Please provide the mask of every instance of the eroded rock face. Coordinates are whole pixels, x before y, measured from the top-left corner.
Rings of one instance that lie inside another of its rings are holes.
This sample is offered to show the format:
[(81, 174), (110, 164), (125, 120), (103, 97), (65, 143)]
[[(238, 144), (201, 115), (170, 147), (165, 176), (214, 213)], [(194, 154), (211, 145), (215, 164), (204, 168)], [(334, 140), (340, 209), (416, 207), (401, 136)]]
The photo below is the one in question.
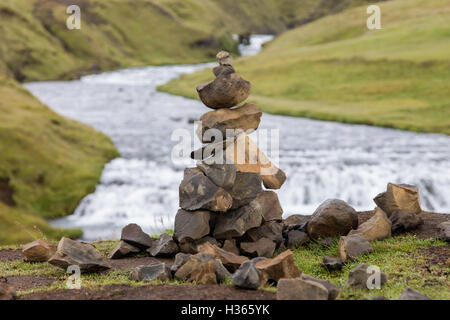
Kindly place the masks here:
[(386, 213), (389, 218), (394, 211), (405, 210), (417, 214), (421, 213), (422, 211), (420, 204), (419, 189), (415, 186), (404, 184), (398, 184), (388, 183), (387, 190), (386, 192), (381, 193), (374, 198), (374, 202)]
[(438, 226), (439, 233), (438, 236), (441, 239), (448, 242), (450, 241), (450, 221), (445, 221), (447, 222), (440, 223)]
[(212, 211), (225, 212), (230, 209), (233, 203), (233, 200), (231, 196), (228, 192), (214, 184), (199, 168), (187, 168), (184, 173), (184, 178), (179, 187), (179, 197), (180, 207), (185, 210), (192, 211), (203, 209)]
[(151, 256), (158, 257), (170, 257), (174, 256), (179, 252), (179, 248), (178, 246), (171, 236), (167, 234), (162, 234), (159, 239), (155, 242), (153, 246), (147, 250), (150, 254)]
[(118, 259), (126, 257), (140, 252), (140, 249), (127, 243), (126, 242), (121, 240), (112, 251), (109, 256), (108, 258), (111, 259)]
[(210, 233), (210, 212), (205, 210), (200, 210), (192, 212), (186, 211), (181, 209), (177, 213), (175, 218), (175, 222), (174, 237), (177, 241), (181, 243), (181, 242), (200, 239)]
[(313, 239), (331, 237), (338, 235), (347, 235), (352, 229), (356, 229), (358, 225), (358, 217), (356, 211), (344, 201), (336, 199), (330, 199), (322, 203), (316, 210), (309, 220), (307, 226), (308, 235)]
[(296, 279), (282, 279), (278, 282), (277, 291), (277, 300), (327, 300), (329, 294), (327, 289), (321, 284), (317, 282), (298, 278)]
[(150, 282), (155, 280), (159, 280), (163, 281), (171, 279), (171, 275), (169, 267), (165, 263), (158, 262), (148, 265), (142, 265), (137, 267), (132, 270), (130, 277), (131, 280), (138, 281)]
[(90, 244), (78, 242), (67, 238), (63, 237), (58, 244), (56, 253), (47, 261), (51, 264), (66, 270), (68, 266), (77, 265), (80, 267), (80, 271), (84, 273), (93, 272), (97, 272), (109, 269), (110, 267), (99, 251)]
[(235, 164), (209, 164), (203, 161), (197, 162), (197, 167), (217, 186), (226, 189), (230, 189), (233, 187), (236, 177), (236, 168)]
[(49, 260), (53, 256), (56, 251), (57, 245), (49, 242), (43, 239), (39, 239), (23, 246), (22, 251), (26, 261), (31, 262), (45, 262)]
[(11, 286), (6, 283), (0, 282), (0, 302), (1, 300), (5, 301), (10, 300), (15, 300), (17, 297), (16, 291), (14, 287)]
[(241, 251), (245, 256), (254, 257), (265, 257), (270, 258), (273, 256), (276, 246), (276, 245), (273, 241), (266, 238), (262, 238), (254, 242), (242, 242), (240, 245)]
[(222, 263), (229, 271), (234, 272), (240, 267), (242, 263), (248, 261), (248, 258), (243, 256), (239, 256), (232, 253), (224, 250), (220, 248), (209, 243), (206, 243), (198, 247), (199, 253), (212, 254), (215, 258), (220, 260)]
[(213, 109), (230, 108), (239, 104), (247, 99), (251, 90), (251, 84), (242, 78), (236, 73), (232, 73), (222, 72), (217, 75), (216, 79), (210, 82), (200, 85), (196, 88), (201, 101), (208, 107)]
[(393, 233), (399, 233), (414, 230), (418, 228), (423, 222), (422, 218), (418, 215), (408, 211), (402, 210), (400, 211), (395, 211), (390, 215), (389, 220), (391, 221), (392, 225), (391, 229)]
[[(357, 288), (362, 288), (369, 289), (368, 284), (369, 277), (373, 276), (373, 270), (368, 270), (369, 266), (368, 264), (360, 264), (351, 270), (350, 270), (347, 283), (350, 287)], [(385, 273), (380, 272), (379, 284), (380, 286), (384, 285), (387, 281), (387, 277)], [(369, 281), (369, 285), (376, 285), (376, 281)]]
[(373, 252), (373, 249), (369, 242), (363, 237), (359, 235), (352, 235), (350, 236), (344, 236), (340, 238), (339, 245), (339, 251), (340, 259), (344, 262), (348, 260), (352, 261), (361, 255)]
[(335, 300), (339, 294), (340, 290), (339, 289), (335, 284), (325, 280), (314, 278), (308, 275), (304, 274), (302, 274), (300, 279), (318, 283), (322, 285), (327, 289), (328, 293), (328, 300)]
[(391, 236), (391, 231), (392, 223), (388, 218), (384, 211), (377, 207), (374, 214), (370, 219), (363, 223), (355, 230), (351, 230), (348, 235), (358, 234), (362, 236), (369, 241), (378, 240), (382, 240)]
[(263, 279), (262, 283), (264, 284), (270, 280), (276, 282), (283, 278), (287, 279), (300, 277), (301, 273), (295, 263), (293, 254), (291, 250), (287, 250), (276, 257), (272, 259), (265, 259), (256, 263), (255, 265), (257, 269), (261, 272)]
[(398, 300), (431, 300), (430, 298), (424, 295), (417, 291), (416, 291), (409, 287), (407, 287), (402, 293), (399, 298)]
[(121, 237), (121, 241), (122, 240), (134, 246), (144, 250), (151, 247), (156, 239), (152, 239), (149, 235), (144, 232), (143, 231), (139, 225), (135, 224), (129, 224), (122, 229)]
[(262, 279), (261, 272), (255, 267), (255, 263), (252, 259), (252, 261), (247, 261), (242, 264), (237, 271), (233, 274), (232, 278), (232, 282), (234, 286), (245, 289), (256, 290), (260, 287)]

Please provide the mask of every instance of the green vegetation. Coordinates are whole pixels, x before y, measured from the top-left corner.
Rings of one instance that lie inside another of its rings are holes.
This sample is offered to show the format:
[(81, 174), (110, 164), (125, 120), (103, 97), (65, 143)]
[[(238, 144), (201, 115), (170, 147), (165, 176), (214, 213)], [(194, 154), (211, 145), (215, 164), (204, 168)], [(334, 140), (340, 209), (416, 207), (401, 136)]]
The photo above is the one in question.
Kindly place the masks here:
[[(244, 78), (252, 82), (252, 94), (249, 100), (257, 104), (265, 112), (335, 121), (366, 124), (425, 132), (450, 133), (450, 61), (448, 53), (450, 49), (450, 2), (441, 0), (396, 0), (380, 3), (382, 29), (369, 31), (366, 26), (366, 6), (346, 10), (340, 14), (328, 16), (282, 34), (273, 41), (257, 56), (239, 59), (235, 67)], [(159, 88), (164, 91), (197, 99), (195, 86), (211, 80), (213, 74), (208, 70), (181, 77)]]
[[(444, 242), (434, 239), (421, 240), (413, 236), (401, 236), (373, 242), (374, 252), (346, 265), (342, 271), (330, 272), (319, 266), (324, 255), (333, 256), (338, 254), (337, 240), (329, 247), (323, 247), (315, 243), (311, 243), (294, 249), (295, 260), (297, 265), (303, 273), (335, 283), (341, 289), (339, 299), (359, 299), (382, 295), (390, 299), (397, 299), (407, 285), (434, 299), (450, 299), (450, 281), (448, 277), (449, 267), (441, 264), (433, 264), (429, 262), (430, 257), (424, 250), (434, 247), (446, 246)], [(47, 263), (27, 263), (20, 260), (0, 262), (0, 272), (3, 276), (26, 275), (45, 275), (56, 279), (55, 283), (45, 287), (37, 288), (18, 293), (23, 294), (47, 290), (64, 289), (68, 275), (62, 270)], [(353, 289), (346, 286), (349, 271), (360, 263), (364, 263), (379, 266), (382, 272), (388, 274), (388, 282), (379, 290)], [(83, 287), (94, 287), (111, 284), (145, 285), (149, 283), (142, 283), (129, 280), (130, 269), (114, 270), (107, 273), (82, 275)], [(118, 240), (95, 242), (96, 247), (106, 256), (116, 244)], [(187, 283), (174, 280), (164, 283), (176, 285), (190, 285)], [(276, 288), (269, 285), (266, 290), (275, 292)], [(231, 285), (229, 278), (224, 285)], [(150, 284), (162, 284), (159, 280)]]

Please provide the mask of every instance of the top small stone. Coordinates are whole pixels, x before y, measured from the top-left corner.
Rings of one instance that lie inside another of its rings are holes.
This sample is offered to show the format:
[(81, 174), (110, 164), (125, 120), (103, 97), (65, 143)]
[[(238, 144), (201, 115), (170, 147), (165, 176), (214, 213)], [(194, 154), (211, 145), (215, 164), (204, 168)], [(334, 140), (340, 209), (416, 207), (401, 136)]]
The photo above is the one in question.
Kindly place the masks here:
[(220, 51), (216, 56), (220, 65), (228, 65), (232, 66), (233, 64), (233, 60), (231, 55), (226, 51)]

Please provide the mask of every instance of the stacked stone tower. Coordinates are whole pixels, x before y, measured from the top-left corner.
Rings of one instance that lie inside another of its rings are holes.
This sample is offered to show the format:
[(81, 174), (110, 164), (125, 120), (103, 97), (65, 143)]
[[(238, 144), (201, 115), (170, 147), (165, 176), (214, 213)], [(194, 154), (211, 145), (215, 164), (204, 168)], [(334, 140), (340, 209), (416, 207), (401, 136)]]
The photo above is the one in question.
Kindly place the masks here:
[(212, 70), (216, 78), (212, 81), (197, 87), (198, 94), (202, 102), (208, 107), (216, 110), (205, 113), (200, 119), (201, 122), (196, 133), (204, 145), (201, 149), (192, 152), (191, 157), (197, 161), (196, 167), (184, 169), (184, 177), (179, 188), (179, 203), (181, 208), (177, 213), (175, 220), (174, 237), (178, 243), (181, 251), (187, 253), (196, 253), (198, 246), (207, 242), (239, 255), (271, 257), (276, 249), (283, 243), (281, 219), (283, 212), (276, 193), (265, 189), (279, 189), (287, 178), (282, 170), (273, 165), (252, 139), (247, 135), (258, 128), (262, 112), (253, 104), (247, 103), (238, 107), (250, 94), (251, 84), (234, 71), (231, 54), (223, 51), (217, 54), (219, 65)]

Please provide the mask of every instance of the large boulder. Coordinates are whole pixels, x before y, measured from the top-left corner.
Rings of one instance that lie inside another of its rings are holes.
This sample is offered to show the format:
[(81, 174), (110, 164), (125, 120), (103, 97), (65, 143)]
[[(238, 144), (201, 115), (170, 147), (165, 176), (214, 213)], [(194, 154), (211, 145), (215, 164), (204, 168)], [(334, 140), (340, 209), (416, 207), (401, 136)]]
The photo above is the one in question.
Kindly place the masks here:
[(344, 201), (336, 199), (331, 199), (325, 201), (318, 207), (309, 220), (307, 224), (307, 229), (309, 236), (313, 239), (330, 237), (338, 235), (347, 235), (352, 229), (356, 229), (358, 225), (358, 217), (356, 211)]
[(363, 223), (355, 230), (351, 230), (348, 235), (352, 235), (357, 234), (361, 235), (369, 241), (378, 240), (382, 240), (391, 236), (391, 231), (392, 223), (388, 218), (385, 212), (378, 207), (376, 207), (374, 215), (370, 219)]
[(353, 235), (349, 236), (341, 236), (339, 243), (339, 251), (340, 259), (344, 262), (348, 260), (352, 261), (361, 255), (373, 252), (373, 249), (368, 240), (363, 237), (359, 235)]
[(239, 256), (232, 253), (224, 250), (216, 246), (209, 243), (202, 244), (198, 247), (199, 253), (212, 254), (216, 259), (220, 260), (227, 269), (232, 272), (236, 271), (244, 262), (248, 261), (248, 258), (243, 256)]
[(318, 279), (305, 274), (301, 274), (301, 279), (318, 283), (322, 285), (327, 289), (328, 293), (328, 300), (335, 300), (339, 294), (340, 290), (339, 289), (335, 284), (328, 281), (322, 279)]
[(109, 256), (107, 257), (110, 259), (118, 259), (126, 257), (140, 252), (141, 251), (138, 247), (133, 246), (122, 240), (115, 246), (115, 247), (111, 252)]
[(447, 222), (443, 222), (438, 225), (438, 238), (439, 238), (448, 242), (450, 241), (450, 221), (445, 221)]
[(245, 256), (254, 257), (265, 257), (270, 258), (273, 256), (276, 246), (275, 242), (269, 239), (265, 238), (261, 238), (255, 242), (242, 242), (240, 245), (241, 251)]
[(43, 239), (39, 239), (23, 246), (22, 251), (26, 261), (31, 262), (45, 262), (49, 260), (53, 256), (56, 251), (57, 245), (49, 242)]
[(239, 104), (247, 99), (251, 90), (251, 84), (242, 78), (236, 73), (230, 73), (222, 72), (217, 75), (216, 79), (210, 82), (197, 86), (197, 91), (201, 101), (208, 107), (214, 109), (229, 108)]
[(431, 300), (430, 298), (420, 293), (421, 292), (416, 291), (409, 287), (406, 287), (405, 289), (400, 296), (398, 300)]
[(422, 218), (418, 215), (406, 210), (400, 210), (392, 212), (389, 218), (392, 224), (391, 231), (392, 229), (392, 233), (399, 233), (413, 230), (419, 227), (423, 222)]
[(230, 209), (233, 203), (233, 200), (231, 196), (228, 192), (214, 184), (199, 168), (187, 168), (184, 172), (184, 177), (179, 187), (179, 204), (181, 208), (189, 211), (193, 211), (201, 209), (220, 212), (225, 212)]
[(200, 210), (191, 212), (180, 209), (176, 214), (175, 219), (174, 238), (180, 243), (185, 241), (196, 240), (200, 239), (210, 233), (210, 221), (211, 215), (209, 211), (204, 210)]
[[(206, 131), (212, 129), (219, 130), (222, 134), (223, 139), (229, 137), (233, 129), (236, 134), (240, 130), (249, 133), (257, 129), (259, 125), (262, 113), (256, 105), (247, 102), (244, 106), (238, 108), (228, 109), (220, 109), (206, 113), (200, 118), (201, 124), (197, 130), (197, 135), (201, 141), (205, 143), (210, 142), (209, 139), (204, 140)], [(228, 129), (228, 135), (226, 134)]]
[(110, 268), (106, 260), (98, 250), (93, 245), (79, 242), (63, 237), (58, 244), (56, 253), (49, 259), (49, 263), (65, 270), (72, 265), (78, 265), (81, 272), (86, 273), (103, 271)]
[(236, 177), (236, 164), (218, 164), (214, 163), (210, 164), (204, 161), (198, 161), (197, 166), (213, 183), (219, 187), (226, 189), (230, 189), (233, 187)]
[(295, 278), (300, 277), (301, 273), (295, 263), (294, 258), (293, 252), (290, 250), (288, 250), (271, 259), (266, 259), (259, 261), (255, 264), (256, 268), (261, 272), (263, 279), (262, 283), (264, 284), (270, 281), (278, 282), (281, 278)]
[(15, 288), (8, 284), (3, 282), (0, 282), (0, 301), (13, 300), (14, 300), (18, 297), (17, 296)]
[(232, 209), (236, 209), (241, 207), (247, 205), (255, 199), (262, 190), (262, 184), (261, 177), (255, 173), (237, 172), (235, 181), (232, 188), (227, 190), (231, 196), (233, 200)]
[(122, 240), (134, 246), (144, 250), (149, 248), (154, 244), (155, 239), (151, 238), (148, 234), (144, 233), (140, 226), (136, 224), (129, 224), (123, 228), (121, 234), (121, 240)]
[(247, 261), (242, 264), (237, 271), (233, 274), (232, 278), (232, 282), (234, 286), (245, 289), (256, 290), (261, 286), (262, 276), (261, 272), (255, 267), (255, 263), (261, 258), (257, 258), (250, 261)]
[(132, 270), (130, 277), (131, 280), (138, 281), (150, 282), (155, 280), (159, 280), (164, 281), (171, 279), (171, 273), (169, 267), (164, 263), (160, 262), (156, 262), (149, 265), (142, 265), (137, 267)]
[[(347, 285), (354, 288), (370, 289), (369, 284), (375, 285), (376, 281), (372, 280), (368, 285), (369, 276), (373, 278), (374, 272), (370, 270), (368, 270), (369, 266), (368, 264), (359, 264), (359, 265), (350, 270), (348, 277)], [(384, 285), (387, 281), (387, 277), (385, 273), (380, 272), (379, 277), (379, 284), (380, 286)]]
[(421, 213), (422, 211), (420, 204), (420, 199), (418, 187), (414, 186), (405, 184), (398, 184), (388, 183), (387, 187), (387, 191), (379, 194), (374, 198), (374, 202), (386, 213), (388, 217), (395, 211), (404, 210), (409, 211), (415, 214)]
[(265, 223), (259, 227), (248, 230), (244, 237), (244, 238), (250, 242), (255, 242), (261, 239), (266, 238), (276, 243), (277, 247), (284, 241), (282, 233), (282, 228), (281, 224), (275, 221), (270, 221)]
[(162, 234), (159, 239), (155, 242), (153, 246), (147, 250), (150, 254), (151, 256), (158, 257), (170, 257), (174, 256), (179, 252), (179, 248), (178, 246), (171, 236), (167, 234)]
[(321, 284), (315, 281), (306, 280), (299, 278), (295, 279), (282, 279), (278, 282), (277, 289), (277, 300), (327, 300), (329, 295), (328, 290)]

